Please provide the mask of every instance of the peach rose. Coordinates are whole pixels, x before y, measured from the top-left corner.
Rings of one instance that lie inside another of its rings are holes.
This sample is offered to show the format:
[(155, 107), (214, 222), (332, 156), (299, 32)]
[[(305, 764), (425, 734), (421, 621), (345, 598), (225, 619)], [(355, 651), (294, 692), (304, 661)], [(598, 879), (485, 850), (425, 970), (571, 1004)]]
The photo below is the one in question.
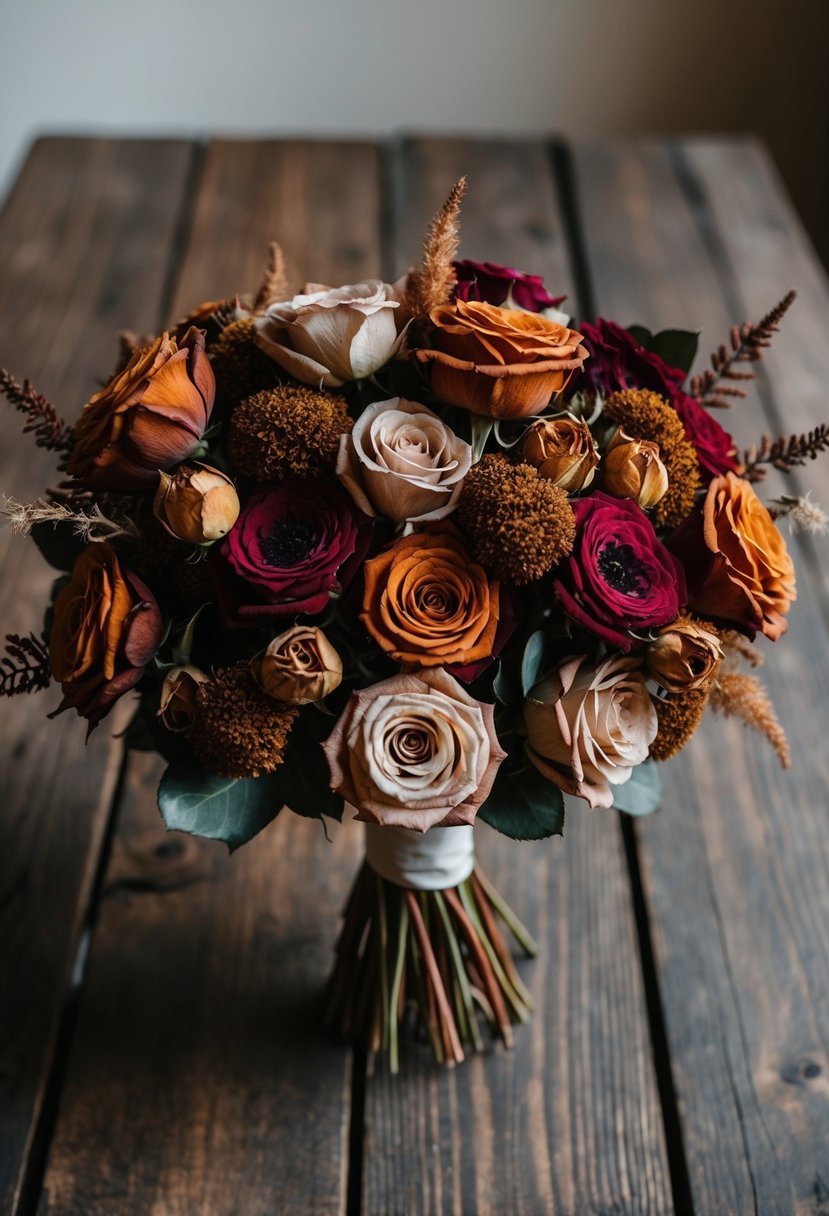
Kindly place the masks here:
[(549, 480), (568, 493), (576, 493), (588, 487), (593, 480), (599, 460), (598, 450), (589, 428), (583, 420), (567, 417), (538, 419), (531, 424), (522, 441), (521, 450), (524, 461), (537, 469), (539, 477)]
[(268, 695), (285, 704), (304, 705), (321, 700), (341, 684), (343, 669), (340, 657), (321, 630), (315, 626), (297, 625), (271, 640), (258, 667), (257, 677), (259, 684)]
[(224, 537), (231, 530), (240, 513), (240, 503), (233, 483), (225, 474), (207, 465), (196, 464), (192, 466), (182, 466), (171, 476), (161, 471), (153, 506), (155, 516), (170, 535), (184, 542), (196, 545), (208, 545)]
[(682, 617), (660, 629), (655, 639), (647, 644), (645, 651), (645, 662), (647, 674), (670, 694), (694, 691), (707, 687), (714, 677), (724, 656), (723, 649), (718, 637), (701, 622), (689, 617)]
[(154, 486), (159, 469), (167, 469), (187, 458), (197, 447), (210, 419), (215, 393), (215, 378), (205, 351), (204, 332), (191, 328), (179, 344), (165, 333), (148, 348), (137, 351), (126, 367), (86, 404), (74, 428), (74, 446), (66, 469), (90, 488), (122, 492), (138, 492)]
[(580, 367), (588, 355), (579, 333), (537, 314), (473, 301), (458, 300), (434, 310), (429, 316), (434, 326), (433, 349), (419, 349), (412, 352), (419, 361), (431, 363), (432, 387), (437, 396), (446, 402), (485, 416), (501, 419), (517, 419), (541, 412), (566, 385), (575, 369)]
[(499, 583), (490, 579), (482, 567), (472, 560), (457, 528), (438, 525), (397, 540), (384, 552), (364, 564), (365, 587), (361, 619), (380, 647), (399, 663), (419, 667), (445, 666), (472, 663), (491, 657), (499, 619)]
[(603, 489), (615, 497), (633, 499), (644, 509), (650, 509), (658, 503), (668, 490), (669, 482), (667, 469), (661, 459), (659, 445), (654, 441), (632, 438), (620, 426), (615, 432), (605, 452), (603, 467)]
[(399, 397), (371, 404), (363, 411), (350, 434), (342, 434), (336, 471), (358, 507), (368, 515), (379, 514), (399, 524), (405, 521), (419, 523), (442, 519), (454, 509), (465, 476), (471, 466), (472, 450), (469, 444), (459, 438), (426, 406)]
[(324, 748), (330, 769), (331, 787), (358, 809), (358, 820), (423, 832), (432, 827), (473, 824), (478, 808), (490, 793), (499, 765), (507, 756), (498, 743), (494, 725), (494, 706), (475, 701), (443, 670), (435, 669), (414, 675), (400, 675), (353, 693)]
[(645, 760), (658, 729), (657, 716), (637, 659), (615, 654), (593, 667), (584, 655), (568, 659), (555, 672), (531, 689), (523, 708), (528, 736), (526, 751), (535, 767), (565, 793), (585, 798), (591, 807), (610, 807), (613, 803), (612, 785), (620, 785), (629, 780), (633, 768)]

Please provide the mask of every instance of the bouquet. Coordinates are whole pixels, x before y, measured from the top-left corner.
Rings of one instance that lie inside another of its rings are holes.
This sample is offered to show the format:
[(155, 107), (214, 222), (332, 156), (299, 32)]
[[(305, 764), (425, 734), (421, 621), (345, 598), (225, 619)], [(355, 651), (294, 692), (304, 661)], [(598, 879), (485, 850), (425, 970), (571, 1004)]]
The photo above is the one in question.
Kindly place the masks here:
[(829, 446), (828, 427), (739, 450), (714, 413), (738, 397), (794, 296), (790, 293), (758, 323), (738, 326), (702, 374), (689, 379), (696, 334), (623, 327), (605, 318), (576, 324), (535, 274), (457, 258), (462, 179), (432, 222), (420, 261), (400, 282), (290, 288), (283, 253), (275, 244), (258, 294), (207, 303), (159, 337), (123, 336), (116, 371), (68, 426), (32, 385), (0, 372), (0, 386), (36, 440), (59, 458), (58, 483), (33, 504), (6, 499), (3, 510), (59, 572), (42, 631), (7, 636), (0, 685), (5, 696), (61, 685), (60, 713), (73, 708), (93, 731), (127, 692), (135, 703), (125, 745), (158, 751), (168, 762), (157, 797), (166, 826), (242, 846), (284, 809), (315, 818), (352, 816), (366, 824), (366, 857), (345, 909), (326, 1008), (332, 1024), (398, 1060), (400, 1027), (412, 1020), (447, 1064), (484, 1045), (490, 1027), (509, 1045), (514, 1022), (528, 1019), (531, 1004), (501, 931), (505, 925), (528, 954), (535, 943), (474, 862), (473, 827), (479, 819), (516, 841), (563, 833), (565, 795), (582, 805), (648, 814), (659, 802), (658, 765), (688, 743), (706, 709), (740, 717), (763, 734), (787, 766), (787, 740), (754, 668), (758, 634), (774, 642), (784, 634), (796, 579), (779, 522), (820, 530), (826, 518), (811, 500), (789, 495), (764, 504), (755, 488), (770, 465), (787, 472)]

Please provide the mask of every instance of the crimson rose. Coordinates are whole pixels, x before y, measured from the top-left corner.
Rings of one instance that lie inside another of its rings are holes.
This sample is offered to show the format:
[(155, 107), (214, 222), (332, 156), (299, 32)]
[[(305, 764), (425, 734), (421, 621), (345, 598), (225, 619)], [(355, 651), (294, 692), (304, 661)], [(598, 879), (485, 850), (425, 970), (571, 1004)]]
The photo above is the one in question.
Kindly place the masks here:
[(565, 611), (580, 625), (625, 653), (633, 648), (635, 641), (627, 630), (646, 631), (673, 621), (686, 601), (686, 588), (682, 565), (659, 541), (646, 514), (633, 500), (615, 498), (599, 491), (571, 503), (577, 522), (576, 540), (572, 553), (559, 567), (553, 584), (556, 597)]
[[(361, 563), (370, 545), (371, 523), (338, 484), (290, 478), (250, 499), (222, 546), (222, 555), (238, 577), (257, 591), (258, 603), (233, 603), (228, 614), (244, 620), (301, 613), (319, 614), (328, 603), (330, 593), (342, 590)], [(228, 590), (219, 578), (219, 591), (228, 609)], [(233, 593), (237, 601), (241, 598), (238, 586)]]
[(552, 297), (548, 295), (540, 276), (528, 274), (491, 262), (479, 262), (468, 260), (461, 260), (453, 263), (457, 276), (455, 298), (465, 301), (471, 300), (499, 306), (506, 302), (511, 290), (512, 306), (533, 312), (540, 312), (547, 308), (557, 308), (566, 297)]
[(678, 390), (671, 401), (683, 423), (686, 436), (696, 450), (702, 472), (710, 479), (738, 469), (737, 450), (732, 437), (709, 412), (694, 398)]

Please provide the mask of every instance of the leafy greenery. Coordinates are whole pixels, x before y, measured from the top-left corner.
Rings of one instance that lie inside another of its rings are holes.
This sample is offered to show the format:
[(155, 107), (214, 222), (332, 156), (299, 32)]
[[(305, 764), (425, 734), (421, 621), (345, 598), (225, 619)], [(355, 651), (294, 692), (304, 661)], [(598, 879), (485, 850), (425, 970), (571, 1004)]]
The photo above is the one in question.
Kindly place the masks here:
[(539, 773), (534, 767), (530, 766), (518, 772), (510, 771), (505, 763), (500, 769), (490, 794), (478, 812), (479, 818), (504, 835), (517, 840), (536, 840), (563, 834), (564, 820), (564, 805), (562, 792)]
[(633, 769), (630, 779), (621, 786), (614, 787), (614, 808), (633, 816), (643, 816), (651, 814), (659, 808), (661, 794), (661, 779), (656, 762), (646, 761)]
[(635, 340), (648, 351), (657, 355), (669, 366), (680, 369), (687, 374), (690, 370), (697, 352), (699, 336), (698, 332), (670, 329), (661, 331), (655, 334), (643, 326), (628, 326), (628, 331)]
[(41, 554), (49, 565), (60, 571), (71, 572), (77, 558), (85, 547), (84, 543), (75, 533), (71, 523), (39, 522), (32, 526), (30, 535)]
[(162, 777), (158, 791), (158, 805), (167, 828), (225, 842), (231, 853), (257, 834), (274, 819), (283, 807), (283, 799), (276, 774), (270, 774), (258, 778), (232, 779), (205, 773), (196, 763), (171, 764)]

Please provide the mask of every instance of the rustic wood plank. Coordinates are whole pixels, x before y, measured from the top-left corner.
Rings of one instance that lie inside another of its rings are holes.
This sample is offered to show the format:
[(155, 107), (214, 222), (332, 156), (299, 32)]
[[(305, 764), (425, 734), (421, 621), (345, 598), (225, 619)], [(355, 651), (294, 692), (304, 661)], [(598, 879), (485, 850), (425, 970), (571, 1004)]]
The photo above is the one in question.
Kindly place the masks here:
[[(330, 965), (340, 907), (358, 862), (362, 839), (353, 824), (333, 829), (334, 845), (327, 844), (320, 826), (286, 814), (230, 860), (218, 845), (165, 835), (153, 798), (156, 764), (137, 757), (130, 764), (131, 785), (115, 839), (70, 1069), (45, 1185), (43, 1212), (64, 1216), (142, 1215), (149, 1210), (167, 1213), (335, 1213), (345, 1210), (351, 1062), (350, 1051), (326, 1040), (316, 1003)], [(173, 313), (182, 313), (195, 300), (257, 285), (268, 240), (279, 237), (297, 271), (351, 278), (379, 272), (379, 157), (369, 145), (221, 142), (208, 149), (189, 250), (175, 293)]]
[[(0, 361), (21, 379), (28, 375), (71, 419), (116, 359), (115, 331), (125, 325), (156, 326), (192, 152), (184, 142), (46, 139), (36, 143), (0, 220)], [(4, 794), (0, 825), (0, 1210), (15, 1212), (28, 1176), (36, 1176), (41, 1145), (37, 1129), (47, 1097), (56, 1041), (69, 996), (70, 983), (120, 761), (120, 747), (112, 741), (113, 719), (102, 726), (85, 749), (83, 724), (70, 714), (46, 728), (43, 715), (58, 703), (54, 695), (44, 694), (0, 703), (0, 785)], [(0, 532), (0, 632), (39, 630), (54, 576), (30, 542), (12, 538), (6, 528)], [(22, 418), (0, 403), (0, 489), (19, 498), (32, 499), (55, 477), (54, 458), (20, 435)]]
[[(663, 1213), (673, 1211), (661, 1114), (652, 1061), (628, 874), (617, 816), (585, 812), (570, 815), (564, 841), (516, 845), (481, 826), (476, 838), (483, 867), (541, 941), (541, 956), (523, 970), (537, 1006), (531, 1026), (518, 1029), (512, 1053), (495, 1048), (449, 1073), (413, 1049), (395, 1079), (376, 1063), (367, 1085), (364, 1211), (372, 1216), (384, 1213), (582, 1213), (604, 1211)], [(405, 144), (393, 171), (398, 271), (411, 262), (430, 216), (463, 172), (471, 178), (462, 218), (463, 255), (494, 260), (546, 275), (549, 290), (575, 293), (547, 148), (536, 142), (423, 141)]]
[[(822, 1212), (829, 1194), (829, 843), (825, 799), (829, 770), (825, 739), (825, 707), (829, 701), (825, 601), (810, 561), (800, 560), (800, 597), (791, 614), (791, 634), (769, 654), (765, 677), (792, 741), (793, 773), (782, 775), (764, 745), (732, 723), (706, 721), (690, 748), (666, 769), (665, 812), (637, 826), (695, 1210), (709, 1214)], [(816, 325), (826, 326), (825, 286), (762, 153), (752, 143), (702, 141), (666, 145), (651, 143), (606, 144), (576, 149), (577, 186), (598, 311), (626, 322), (703, 327), (703, 352), (726, 337), (728, 323), (760, 314), (791, 285), (805, 297), (768, 354), (757, 397), (738, 406), (722, 420), (744, 441), (788, 418), (798, 427), (820, 416), (829, 365)], [(817, 486), (821, 470), (811, 465), (802, 481)]]

